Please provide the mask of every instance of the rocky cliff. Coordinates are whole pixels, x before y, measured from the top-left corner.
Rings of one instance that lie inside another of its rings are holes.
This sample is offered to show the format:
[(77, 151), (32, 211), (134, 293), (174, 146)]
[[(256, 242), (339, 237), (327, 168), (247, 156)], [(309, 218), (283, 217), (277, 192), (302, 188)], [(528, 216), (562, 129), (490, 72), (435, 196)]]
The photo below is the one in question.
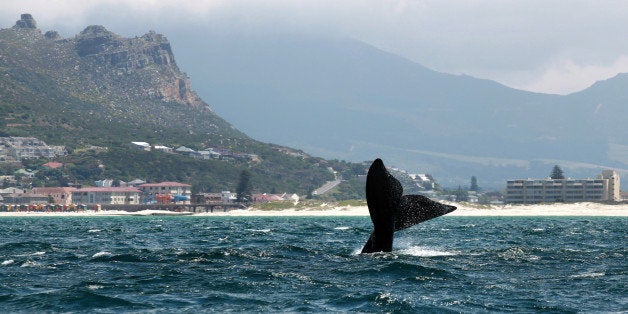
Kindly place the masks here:
[[(140, 37), (130, 38), (125, 38), (113, 33), (102, 26), (96, 25), (89, 26), (73, 38), (62, 39), (56, 31), (48, 31), (43, 36), (31, 14), (22, 14), (12, 29), (17, 34), (24, 38), (30, 38), (31, 43), (43, 45), (52, 50), (63, 53), (48, 60), (49, 67), (56, 70), (65, 65), (55, 61), (66, 61), (70, 58), (77, 57), (78, 66), (73, 68), (80, 73), (82, 62), (84, 67), (91, 69), (95, 67), (101, 75), (90, 74), (91, 78), (99, 79), (98, 85), (107, 85), (119, 87), (131, 87), (126, 91), (136, 97), (152, 97), (168, 102), (173, 102), (197, 108), (208, 108), (190, 86), (190, 81), (186, 74), (180, 71), (175, 61), (171, 46), (166, 37), (152, 31)], [(140, 80), (130, 86), (126, 83), (121, 86), (116, 83), (125, 77), (140, 76)], [(48, 43), (42, 43), (37, 41), (48, 41)]]
[(74, 45), (76, 53), (82, 58), (90, 59), (94, 62), (116, 69), (128, 74), (153, 67), (161, 68), (160, 77), (151, 82), (153, 87), (145, 90), (144, 96), (153, 95), (167, 101), (172, 101), (197, 107), (202, 107), (202, 102), (196, 94), (191, 90), (189, 80), (186, 75), (179, 70), (175, 62), (171, 47), (166, 37), (152, 31), (140, 37), (130, 38), (123, 38), (111, 32), (102, 26), (93, 25), (86, 28), (71, 41)]
[[(178, 67), (170, 44), (166, 37), (153, 31), (138, 37), (126, 38), (116, 34), (99, 25), (89, 26), (75, 36), (63, 39), (56, 31), (48, 31), (43, 34), (31, 14), (23, 14), (13, 27), (0, 30), (0, 114), (5, 113), (4, 121), (0, 121), (0, 132), (11, 135), (34, 134), (40, 132), (45, 128), (59, 130), (72, 137), (77, 132), (87, 132), (100, 141), (99, 128), (115, 128), (135, 134), (140, 138), (165, 137), (169, 129), (178, 134), (194, 134), (205, 142), (220, 142), (227, 143), (248, 138), (212, 112), (209, 106), (192, 90), (189, 78)], [(57, 137), (50, 135), (52, 143), (62, 141)], [(27, 110), (33, 114), (23, 114), (22, 110)], [(119, 134), (111, 135), (116, 141)]]

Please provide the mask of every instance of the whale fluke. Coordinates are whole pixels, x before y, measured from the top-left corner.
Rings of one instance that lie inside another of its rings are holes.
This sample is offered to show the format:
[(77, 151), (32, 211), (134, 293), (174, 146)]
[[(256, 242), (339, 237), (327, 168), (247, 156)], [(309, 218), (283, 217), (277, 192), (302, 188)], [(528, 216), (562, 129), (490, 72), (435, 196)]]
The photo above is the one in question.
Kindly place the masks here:
[(394, 232), (404, 229), (419, 223), (454, 211), (456, 207), (439, 203), (420, 195), (403, 195), (403, 189), (399, 181), (392, 176), (386, 169), (382, 160), (378, 158), (373, 162), (368, 171), (366, 185), (366, 197), (370, 215), (374, 228), (370, 237), (362, 249), (362, 253), (385, 252), (391, 252), (393, 243)]

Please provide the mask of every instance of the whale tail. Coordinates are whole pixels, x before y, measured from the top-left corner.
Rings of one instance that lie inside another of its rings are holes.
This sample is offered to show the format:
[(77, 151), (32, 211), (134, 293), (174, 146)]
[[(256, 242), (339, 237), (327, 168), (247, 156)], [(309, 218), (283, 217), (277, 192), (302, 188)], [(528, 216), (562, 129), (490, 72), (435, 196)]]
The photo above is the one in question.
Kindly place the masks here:
[(392, 176), (386, 169), (381, 159), (376, 159), (369, 168), (366, 185), (366, 199), (374, 229), (363, 248), (361, 253), (386, 252), (391, 252), (395, 231), (401, 230), (427, 220), (441, 216), (454, 211), (456, 207), (439, 203), (420, 195), (403, 195), (403, 189), (399, 181)]

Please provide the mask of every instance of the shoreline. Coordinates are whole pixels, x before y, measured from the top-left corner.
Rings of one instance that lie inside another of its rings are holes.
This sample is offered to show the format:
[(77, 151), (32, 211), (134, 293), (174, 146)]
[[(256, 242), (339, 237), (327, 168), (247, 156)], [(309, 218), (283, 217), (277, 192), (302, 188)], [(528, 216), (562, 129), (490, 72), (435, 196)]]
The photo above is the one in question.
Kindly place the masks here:
[[(97, 211), (89, 210), (77, 212), (0, 212), (0, 217), (96, 217), (119, 216), (196, 216), (203, 217), (222, 216), (245, 217), (302, 216), (319, 217), (348, 216), (369, 216), (367, 206), (344, 206), (342, 207), (324, 208), (316, 207), (300, 209), (291, 208), (280, 210), (263, 210), (252, 208), (241, 210), (232, 210), (225, 212), (203, 213), (177, 212), (158, 210), (144, 210), (135, 212), (115, 211)], [(459, 207), (456, 211), (446, 215), (460, 217), (468, 216), (481, 217), (554, 216), (590, 216), (613, 217), (628, 217), (628, 205), (623, 204), (615, 205), (592, 203), (575, 203), (565, 204), (561, 203), (551, 204), (515, 205), (491, 206), (482, 207), (472, 204), (447, 203)]]

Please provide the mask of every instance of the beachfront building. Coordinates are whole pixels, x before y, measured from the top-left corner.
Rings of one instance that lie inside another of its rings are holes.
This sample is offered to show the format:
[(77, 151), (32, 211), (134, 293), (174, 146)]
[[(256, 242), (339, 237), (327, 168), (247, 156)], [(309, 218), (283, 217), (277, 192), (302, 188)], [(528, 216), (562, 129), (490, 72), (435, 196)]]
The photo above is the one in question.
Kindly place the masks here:
[(72, 187), (36, 187), (31, 190), (32, 193), (37, 194), (46, 195), (48, 199), (53, 201), (54, 204), (69, 205), (73, 203), (72, 196), (72, 192), (76, 191), (76, 188)]
[(191, 185), (177, 182), (162, 182), (158, 183), (147, 183), (139, 185), (139, 189), (145, 194), (143, 195), (151, 196), (167, 194), (174, 195), (180, 195), (190, 197), (191, 195)]
[(505, 203), (522, 204), (527, 204), (553, 202), (621, 201), (619, 175), (616, 171), (610, 170), (605, 170), (595, 179), (520, 179), (507, 181)]
[(26, 193), (15, 193), (4, 196), (3, 201), (6, 204), (29, 204), (33, 205), (44, 204), (49, 204), (49, 198), (47, 195), (28, 192)]
[(141, 191), (139, 189), (131, 187), (86, 187), (84, 188), (78, 189), (72, 192), (72, 199), (75, 204), (122, 204), (124, 205), (129, 204), (140, 204), (140, 195)]

